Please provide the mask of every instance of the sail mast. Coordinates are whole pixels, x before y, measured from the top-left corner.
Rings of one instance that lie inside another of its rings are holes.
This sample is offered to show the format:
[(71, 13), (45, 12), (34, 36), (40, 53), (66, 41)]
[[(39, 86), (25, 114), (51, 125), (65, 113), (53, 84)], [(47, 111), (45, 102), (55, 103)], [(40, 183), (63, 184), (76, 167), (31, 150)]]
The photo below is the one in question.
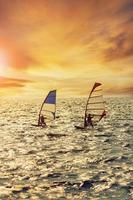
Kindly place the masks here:
[(39, 113), (38, 122), (38, 126), (40, 123), (40, 117), (41, 113), (44, 103), (45, 102), (43, 102), (40, 109)]
[(87, 111), (87, 107), (89, 100), (90, 96), (92, 92), (93, 91), (91, 91), (87, 100), (85, 111), (84, 120), (84, 126), (85, 128), (86, 120)]

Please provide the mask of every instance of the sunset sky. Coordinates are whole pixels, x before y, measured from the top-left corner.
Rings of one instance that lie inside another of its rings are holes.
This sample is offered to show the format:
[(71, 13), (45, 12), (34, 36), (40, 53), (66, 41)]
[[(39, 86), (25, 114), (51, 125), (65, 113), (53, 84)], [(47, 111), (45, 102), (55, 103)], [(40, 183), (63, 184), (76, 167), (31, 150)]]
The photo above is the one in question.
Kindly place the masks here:
[(0, 95), (29, 95), (34, 97), (34, 94), (39, 96), (52, 89), (58, 89), (61, 96), (82, 95), (86, 95), (88, 91), (92, 86), (95, 81), (103, 83), (105, 94), (131, 94), (133, 90), (133, 4), (133, 0), (78, 0), (0, 0)]

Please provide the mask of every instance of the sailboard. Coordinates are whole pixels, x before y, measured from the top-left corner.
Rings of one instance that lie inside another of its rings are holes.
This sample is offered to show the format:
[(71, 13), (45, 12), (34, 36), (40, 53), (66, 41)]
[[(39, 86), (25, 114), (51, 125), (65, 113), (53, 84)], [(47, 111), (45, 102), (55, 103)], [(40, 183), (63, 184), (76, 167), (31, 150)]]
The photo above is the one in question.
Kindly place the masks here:
[(82, 127), (78, 126), (75, 126), (75, 128), (80, 129), (84, 129), (90, 126), (91, 126), (91, 124), (87, 124), (86, 120), (88, 115), (91, 116), (91, 120), (92, 126), (94, 126), (98, 124), (106, 115), (105, 106), (105, 102), (103, 98), (102, 89), (102, 84), (96, 82), (93, 87), (90, 93), (86, 104), (84, 118), (84, 125)]
[(41, 106), (39, 113), (38, 119), (38, 123), (35, 125), (33, 126), (42, 126), (40, 122), (40, 117), (43, 116), (44, 118), (44, 122), (45, 120), (46, 126), (48, 124), (56, 118), (56, 90), (51, 90), (53, 91), (50, 91), (44, 100)]

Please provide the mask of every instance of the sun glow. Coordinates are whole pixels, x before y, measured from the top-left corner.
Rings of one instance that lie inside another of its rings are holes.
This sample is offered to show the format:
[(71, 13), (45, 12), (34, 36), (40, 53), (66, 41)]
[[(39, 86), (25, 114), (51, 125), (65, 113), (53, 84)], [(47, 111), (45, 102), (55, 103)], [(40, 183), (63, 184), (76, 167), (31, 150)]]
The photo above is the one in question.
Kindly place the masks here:
[(7, 70), (9, 65), (8, 62), (8, 58), (7, 53), (1, 50), (0, 51), (0, 76), (6, 75)]

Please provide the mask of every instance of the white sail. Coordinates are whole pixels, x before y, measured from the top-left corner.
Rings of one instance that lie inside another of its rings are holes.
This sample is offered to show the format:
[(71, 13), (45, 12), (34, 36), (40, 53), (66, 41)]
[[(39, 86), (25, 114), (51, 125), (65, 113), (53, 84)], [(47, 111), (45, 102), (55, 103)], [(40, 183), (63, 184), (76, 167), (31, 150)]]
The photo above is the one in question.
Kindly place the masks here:
[(47, 123), (55, 119), (56, 109), (56, 90), (51, 90), (53, 91), (50, 91), (43, 102), (39, 113), (38, 124), (39, 126), (40, 120), (40, 116), (43, 116), (45, 120), (46, 124)]
[(95, 125), (100, 121), (101, 121), (102, 118), (105, 117), (106, 113), (105, 108), (105, 103), (103, 99), (102, 88), (102, 84), (100, 83), (95, 83), (89, 95), (86, 106), (85, 113), (84, 122), (84, 126), (86, 126), (86, 118), (90, 113), (92, 124)]

